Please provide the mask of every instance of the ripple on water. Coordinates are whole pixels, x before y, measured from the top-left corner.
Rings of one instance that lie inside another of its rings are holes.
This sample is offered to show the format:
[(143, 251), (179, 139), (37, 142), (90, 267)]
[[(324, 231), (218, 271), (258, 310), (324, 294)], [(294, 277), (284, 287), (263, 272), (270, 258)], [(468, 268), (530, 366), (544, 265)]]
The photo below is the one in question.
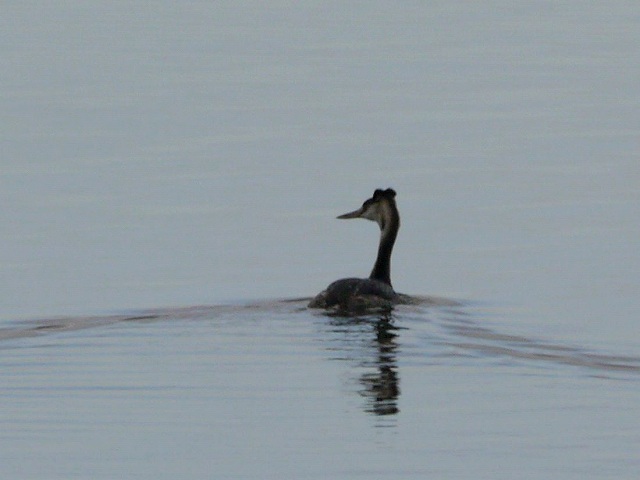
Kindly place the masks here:
[[(595, 376), (619, 373), (640, 374), (640, 357), (596, 352), (578, 346), (503, 332), (484, 326), (476, 307), (470, 308), (463, 302), (443, 298), (415, 296), (412, 304), (399, 306), (391, 312), (344, 316), (341, 312), (310, 310), (306, 308), (309, 297), (248, 303), (242, 305), (198, 306), (149, 310), (128, 314), (76, 317), (62, 317), (19, 322), (8, 328), (0, 329), (0, 341), (5, 342), (15, 339), (36, 337), (118, 324), (165, 322), (190, 320), (223, 321), (233, 318), (240, 324), (249, 317), (269, 318), (296, 315), (307, 318), (325, 318), (328, 331), (343, 335), (345, 346), (354, 338), (369, 347), (395, 341), (400, 329), (408, 330), (402, 335), (411, 339), (404, 341), (405, 347), (413, 344), (407, 353), (415, 353), (416, 348), (422, 348), (431, 362), (438, 357), (442, 363), (447, 358), (485, 357), (563, 366), (582, 367)], [(371, 332), (373, 337), (361, 336)]]

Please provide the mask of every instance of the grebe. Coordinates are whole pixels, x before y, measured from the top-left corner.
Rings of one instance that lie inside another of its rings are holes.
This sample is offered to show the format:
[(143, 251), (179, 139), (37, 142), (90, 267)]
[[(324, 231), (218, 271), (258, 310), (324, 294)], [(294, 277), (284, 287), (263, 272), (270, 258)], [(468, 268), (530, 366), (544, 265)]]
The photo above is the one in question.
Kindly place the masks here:
[(369, 278), (347, 278), (338, 280), (332, 283), (308, 303), (309, 308), (330, 308), (334, 307), (344, 311), (357, 311), (375, 308), (391, 308), (394, 304), (407, 303), (410, 297), (395, 292), (392, 286), (390, 276), (390, 261), (392, 251), (400, 225), (400, 218), (395, 199), (396, 193), (393, 189), (389, 188), (385, 190), (376, 189), (372, 197), (366, 200), (360, 209), (338, 216), (337, 219), (345, 219), (362, 218), (377, 222), (380, 228), (381, 232), (377, 258)]

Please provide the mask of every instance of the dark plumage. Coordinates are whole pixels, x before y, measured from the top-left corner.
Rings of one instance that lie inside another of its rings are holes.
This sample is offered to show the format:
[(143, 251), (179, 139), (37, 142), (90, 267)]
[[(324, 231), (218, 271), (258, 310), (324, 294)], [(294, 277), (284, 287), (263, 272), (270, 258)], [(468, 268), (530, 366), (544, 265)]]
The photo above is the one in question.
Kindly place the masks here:
[(400, 219), (395, 200), (396, 193), (393, 189), (389, 188), (385, 190), (377, 189), (372, 196), (363, 203), (362, 207), (352, 212), (336, 217), (341, 219), (364, 218), (378, 223), (381, 232), (377, 258), (369, 278), (347, 278), (338, 280), (332, 283), (309, 303), (309, 308), (335, 308), (348, 311), (356, 311), (374, 308), (389, 308), (398, 303), (406, 303), (407, 296), (395, 292), (392, 286), (390, 276), (390, 261), (393, 248), (400, 225)]

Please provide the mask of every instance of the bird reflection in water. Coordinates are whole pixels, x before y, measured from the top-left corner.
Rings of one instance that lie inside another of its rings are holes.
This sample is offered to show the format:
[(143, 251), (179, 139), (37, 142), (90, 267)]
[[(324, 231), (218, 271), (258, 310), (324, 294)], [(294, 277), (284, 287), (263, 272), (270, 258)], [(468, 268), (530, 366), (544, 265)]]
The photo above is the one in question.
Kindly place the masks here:
[(374, 323), (376, 337), (371, 342), (371, 347), (377, 349), (377, 358), (375, 362), (376, 371), (362, 375), (360, 381), (363, 386), (361, 393), (368, 401), (367, 412), (379, 415), (393, 415), (399, 412), (397, 404), (400, 391), (396, 360), (396, 351), (398, 347), (396, 342), (397, 330), (388, 316), (383, 316)]
[(391, 416), (399, 413), (398, 400), (400, 393), (397, 359), (398, 344), (397, 339), (398, 333), (391, 313), (385, 313), (377, 316), (357, 317), (333, 317), (331, 324), (332, 332), (341, 335), (333, 339), (339, 344), (330, 346), (331, 350), (340, 351), (340, 356), (332, 358), (343, 360), (354, 361), (358, 367), (368, 369), (357, 379), (362, 387), (358, 392), (366, 399), (365, 412), (379, 416)]

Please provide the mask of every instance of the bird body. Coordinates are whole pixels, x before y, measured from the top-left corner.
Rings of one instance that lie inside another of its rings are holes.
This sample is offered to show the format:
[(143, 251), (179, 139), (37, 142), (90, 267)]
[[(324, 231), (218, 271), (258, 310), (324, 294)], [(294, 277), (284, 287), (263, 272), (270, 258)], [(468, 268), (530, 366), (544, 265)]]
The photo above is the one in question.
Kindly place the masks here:
[(380, 238), (377, 257), (369, 278), (347, 278), (338, 280), (332, 283), (323, 291), (311, 300), (308, 306), (312, 308), (336, 308), (347, 311), (356, 311), (377, 308), (389, 308), (398, 303), (406, 303), (407, 296), (395, 292), (391, 284), (390, 271), (390, 262), (392, 252), (400, 225), (400, 218), (395, 199), (396, 193), (393, 189), (389, 188), (385, 190), (377, 189), (371, 198), (367, 199), (359, 209), (339, 216), (338, 219), (364, 218), (376, 222), (380, 228)]

